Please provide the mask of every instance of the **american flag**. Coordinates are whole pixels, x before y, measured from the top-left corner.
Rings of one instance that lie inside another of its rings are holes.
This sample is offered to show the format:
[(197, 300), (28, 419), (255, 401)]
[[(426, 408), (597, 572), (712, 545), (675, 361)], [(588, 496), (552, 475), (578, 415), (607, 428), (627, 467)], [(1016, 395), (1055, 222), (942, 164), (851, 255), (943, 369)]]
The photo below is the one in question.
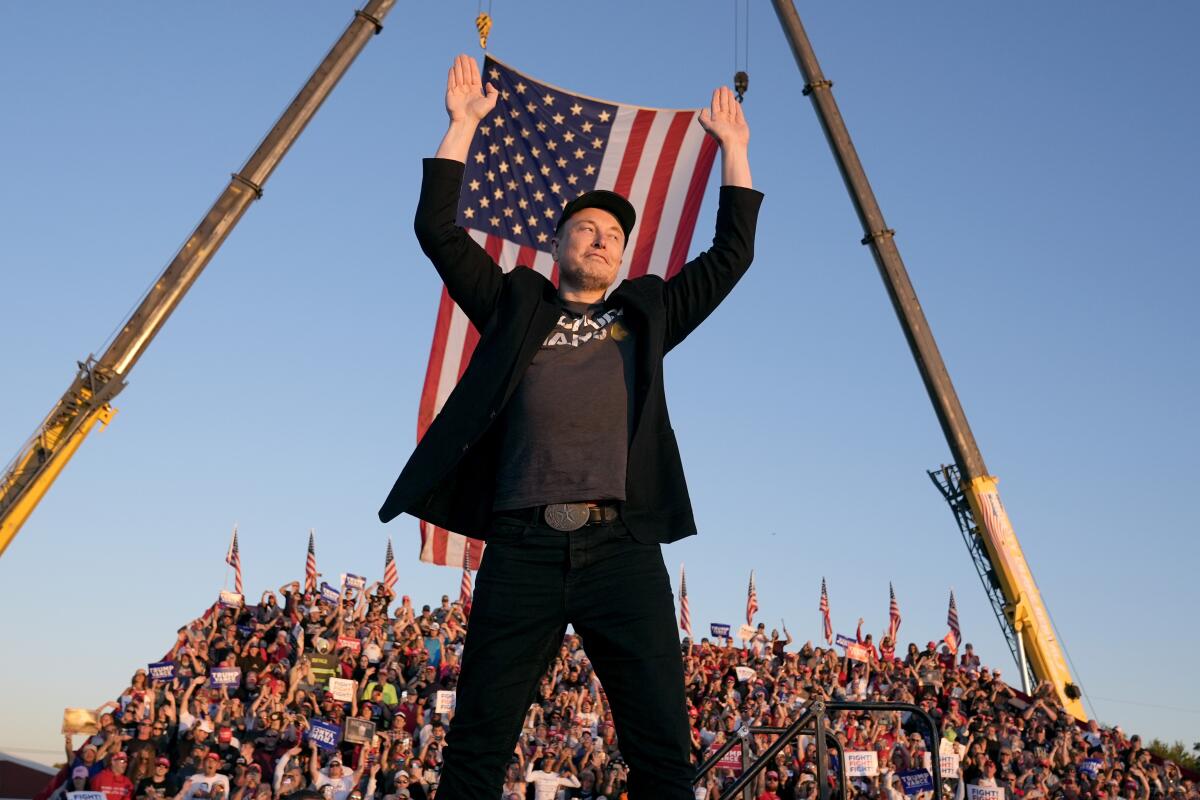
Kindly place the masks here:
[(690, 610), (686, 584), (686, 575), (683, 565), (681, 565), (680, 604), (680, 627), (685, 633), (690, 640), (693, 637), (690, 618)]
[(825, 578), (823, 576), (821, 586), (821, 591), (819, 609), (823, 619), (824, 635), (828, 643), (832, 645), (833, 639), (833, 630), (831, 621), (830, 608)]
[(315, 552), (315, 546), (314, 531), (310, 528), (310, 533), (307, 550), (305, 572), (305, 592), (316, 592), (318, 577)]
[(947, 623), (950, 629), (944, 640), (949, 647), (951, 653), (957, 653), (958, 647), (961, 640), (961, 633), (956, 605), (953, 590), (951, 590), (950, 595), (948, 611)]
[(389, 536), (385, 558), (385, 564), (383, 576), (383, 585), (386, 591), (391, 595), (395, 594), (395, 587), (398, 581), (398, 577), (391, 540)]
[(234, 568), (235, 572), (235, 591), (239, 594), (244, 594), (243, 589), (243, 583), (242, 568), (237, 536), (237, 527), (235, 524), (233, 531), (231, 540), (225, 560), (228, 565)]
[(469, 615), (472, 599), (472, 586), (470, 573), (472, 566), (472, 552), (478, 549), (479, 541), (471, 539), (467, 542), (463, 549), (462, 574), (460, 588), (459, 602), (462, 606), (464, 613)]
[(896, 646), (898, 632), (901, 622), (901, 615), (897, 599), (891, 582), (889, 582), (889, 592), (890, 596), (889, 609), (889, 619), (888, 636), (893, 646)]
[(759, 607), (758, 605), (756, 588), (754, 578), (754, 571), (752, 570), (750, 574), (746, 608), (746, 619), (747, 625), (753, 625), (753, 618)]
[[(638, 222), (628, 239), (617, 281), (649, 274), (671, 278), (684, 264), (717, 146), (696, 121), (699, 110), (665, 110), (614, 103), (574, 94), (524, 75), (489, 56), (484, 63), (484, 76), (501, 94), (492, 115), (479, 126), (468, 157), (457, 220), (506, 272), (519, 265), (535, 269), (557, 284), (557, 270), (548, 249), (561, 208), (571, 199), (591, 189), (609, 189), (627, 197), (638, 212)], [(418, 415), (418, 440), (423, 435), (466, 368), (480, 336), (443, 288)], [(452, 566), (462, 563), (467, 538), (422, 521), (421, 561)], [(483, 543), (475, 540), (472, 545), (476, 557), (483, 552)]]

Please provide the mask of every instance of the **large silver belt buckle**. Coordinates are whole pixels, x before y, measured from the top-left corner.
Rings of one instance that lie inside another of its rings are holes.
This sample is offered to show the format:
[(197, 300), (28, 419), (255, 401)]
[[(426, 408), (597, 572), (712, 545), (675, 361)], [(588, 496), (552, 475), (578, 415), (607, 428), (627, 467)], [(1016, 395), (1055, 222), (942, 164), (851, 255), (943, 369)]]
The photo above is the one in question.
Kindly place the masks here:
[(577, 530), (584, 526), (589, 520), (590, 514), (588, 505), (584, 503), (561, 503), (547, 505), (544, 510), (544, 519), (551, 528), (563, 532), (569, 532)]

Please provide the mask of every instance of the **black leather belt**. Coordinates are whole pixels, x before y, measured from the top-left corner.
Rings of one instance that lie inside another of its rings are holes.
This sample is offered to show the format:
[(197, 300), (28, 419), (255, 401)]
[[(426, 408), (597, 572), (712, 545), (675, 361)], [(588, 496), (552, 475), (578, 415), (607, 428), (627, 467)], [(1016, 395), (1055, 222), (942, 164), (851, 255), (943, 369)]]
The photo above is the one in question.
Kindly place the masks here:
[(497, 512), (497, 515), (524, 519), (535, 524), (544, 523), (555, 530), (566, 532), (577, 530), (587, 525), (601, 524), (617, 520), (619, 516), (617, 505), (614, 501), (559, 503), (522, 509)]

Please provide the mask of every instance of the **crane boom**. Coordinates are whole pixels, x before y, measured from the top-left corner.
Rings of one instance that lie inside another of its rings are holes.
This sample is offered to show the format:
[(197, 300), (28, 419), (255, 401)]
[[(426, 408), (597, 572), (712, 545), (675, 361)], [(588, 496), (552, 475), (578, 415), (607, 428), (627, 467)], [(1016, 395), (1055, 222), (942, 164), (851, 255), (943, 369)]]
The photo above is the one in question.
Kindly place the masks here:
[(239, 172), (233, 174), (227, 186), (100, 357), (81, 362), (76, 377), (64, 395), (0, 476), (0, 556), (96, 423), (106, 424), (115, 412), (110, 401), (125, 387), (125, 378), (253, 201), (262, 196), (262, 189), (271, 174), (369, 40), (382, 30), (382, 22), (396, 0), (370, 0), (364, 5)]
[(888, 228), (831, 91), (832, 85), (824, 76), (792, 0), (772, 0), (805, 82), (804, 94), (810, 96), (864, 230), (863, 244), (869, 245), (956, 464), (955, 475), (946, 477), (954, 489), (942, 489), (959, 519), (967, 543), (1025, 683), (1029, 666), (1037, 679), (1051, 680), (1064, 707), (1077, 718), (1087, 719), (1047, 611), (999, 497), (996, 478), (989, 474), (894, 240), (894, 231)]

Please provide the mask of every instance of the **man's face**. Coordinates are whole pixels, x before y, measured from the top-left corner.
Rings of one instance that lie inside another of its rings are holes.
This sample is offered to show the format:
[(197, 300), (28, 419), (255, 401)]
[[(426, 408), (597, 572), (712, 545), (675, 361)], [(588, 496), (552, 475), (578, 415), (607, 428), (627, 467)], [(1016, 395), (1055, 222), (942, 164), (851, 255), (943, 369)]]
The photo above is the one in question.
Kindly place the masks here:
[(552, 243), (552, 254), (558, 264), (562, 281), (575, 289), (595, 291), (607, 289), (616, 279), (625, 244), (625, 237), (618, 220), (613, 214), (598, 208), (584, 208), (568, 219)]
[(118, 775), (122, 775), (124, 772), (127, 765), (127, 760), (123, 757), (114, 757), (110, 762), (112, 771)]

